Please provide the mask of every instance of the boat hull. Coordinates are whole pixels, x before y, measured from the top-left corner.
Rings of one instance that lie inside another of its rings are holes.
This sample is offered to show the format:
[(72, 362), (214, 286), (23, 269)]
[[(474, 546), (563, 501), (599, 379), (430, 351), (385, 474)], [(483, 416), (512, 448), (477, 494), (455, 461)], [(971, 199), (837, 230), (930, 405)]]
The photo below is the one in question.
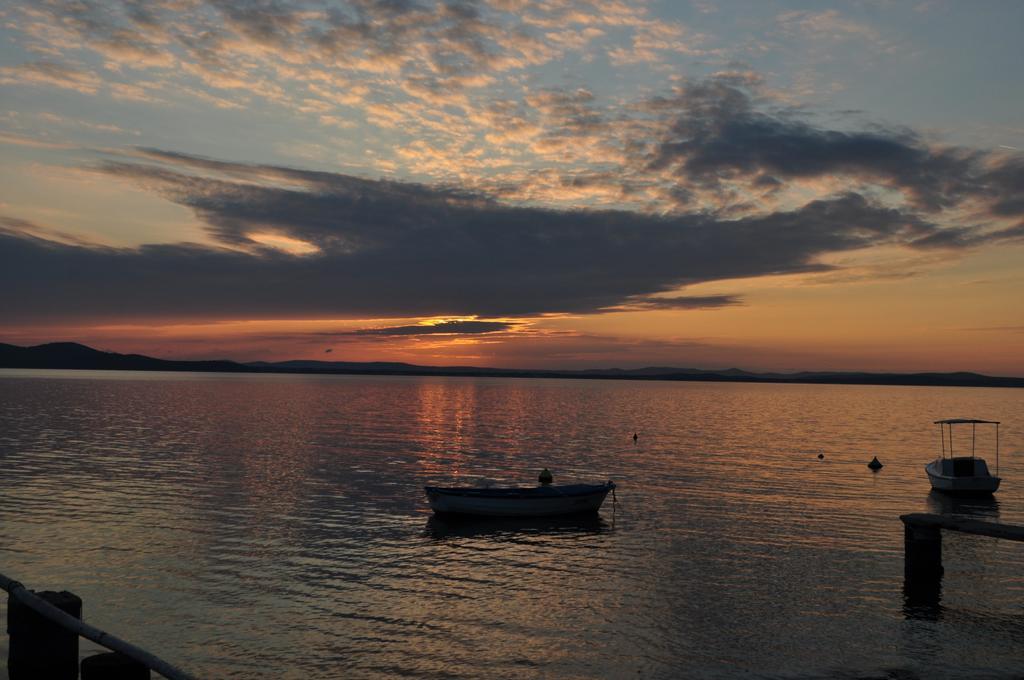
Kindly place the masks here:
[(943, 474), (942, 460), (930, 462), (925, 467), (932, 489), (946, 494), (967, 496), (974, 495), (989, 495), (995, 492), (999, 487), (1002, 478), (989, 475), (959, 476)]
[(435, 513), (444, 514), (498, 517), (538, 517), (597, 512), (608, 494), (616, 486), (609, 482), (601, 485), (577, 485), (557, 487), (553, 486), (516, 489), (491, 489), (424, 487), (431, 507)]

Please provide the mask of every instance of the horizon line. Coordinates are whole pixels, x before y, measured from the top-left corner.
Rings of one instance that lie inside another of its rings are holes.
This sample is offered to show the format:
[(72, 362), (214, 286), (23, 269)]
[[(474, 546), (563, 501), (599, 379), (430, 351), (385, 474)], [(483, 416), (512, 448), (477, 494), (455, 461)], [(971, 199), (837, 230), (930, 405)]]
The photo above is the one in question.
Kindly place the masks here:
[[(279, 361), (240, 361), (232, 359), (169, 359), (134, 353), (128, 354), (95, 348), (76, 341), (54, 341), (35, 345), (24, 346), (0, 342), (4, 346), (23, 351), (29, 351), (62, 345), (79, 347), (108, 357), (193, 366), (144, 367), (136, 368), (117, 367), (93, 369), (83, 366), (0, 366), (0, 368), (64, 368), (75, 370), (155, 370), (212, 372), (199, 367), (203, 364), (227, 364), (242, 369), (234, 372), (275, 373), (450, 375), (456, 377), (471, 377), (475, 371), (478, 377), (554, 377), (593, 379), (678, 380), (737, 382), (755, 382), (831, 384), (905, 384), (927, 386), (926, 382), (913, 382), (913, 379), (939, 379), (935, 386), (1024, 386), (1024, 376), (986, 374), (968, 370), (895, 372), (889, 371), (837, 370), (753, 371), (736, 367), (713, 369), (665, 365), (651, 365), (634, 368), (609, 367), (574, 369), (570, 368), (507, 368), (467, 365), (439, 365), (417, 364), (401, 361), (357, 361), (310, 359), (290, 359)], [(958, 376), (982, 380), (958, 385), (952, 383)], [(869, 382), (873, 380), (892, 379), (892, 382)], [(985, 380), (991, 383), (1021, 383), (1017, 384), (984, 384)], [(848, 382), (828, 380), (848, 378)], [(389, 365), (395, 368), (371, 368)], [(79, 358), (79, 364), (89, 362)], [(0, 363), (9, 363), (1, 357)], [(642, 371), (659, 371), (646, 374)], [(308, 364), (290, 366), (284, 364)], [(62, 361), (70, 362), (66, 356)]]

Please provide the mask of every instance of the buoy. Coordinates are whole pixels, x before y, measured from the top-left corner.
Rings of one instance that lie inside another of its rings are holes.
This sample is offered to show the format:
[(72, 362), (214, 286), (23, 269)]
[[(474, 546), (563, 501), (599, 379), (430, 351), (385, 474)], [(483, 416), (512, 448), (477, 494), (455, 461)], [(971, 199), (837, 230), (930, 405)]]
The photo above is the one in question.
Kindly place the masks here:
[(883, 465), (878, 459), (876, 455), (867, 465), (870, 469), (875, 470), (882, 469)]
[(819, 453), (817, 457), (819, 460), (824, 459), (824, 455), (823, 453)]
[(539, 475), (538, 480), (542, 485), (550, 485), (553, 481), (553, 476), (551, 472), (546, 468), (544, 468)]
[(635, 431), (633, 437), (634, 442), (637, 442), (638, 439), (638, 435)]

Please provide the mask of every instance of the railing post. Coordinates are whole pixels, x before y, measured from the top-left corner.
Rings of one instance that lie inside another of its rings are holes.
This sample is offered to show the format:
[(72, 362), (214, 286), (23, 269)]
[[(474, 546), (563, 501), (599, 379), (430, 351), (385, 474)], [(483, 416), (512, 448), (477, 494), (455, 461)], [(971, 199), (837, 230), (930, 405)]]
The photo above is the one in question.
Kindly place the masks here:
[[(81, 599), (65, 591), (58, 593), (49, 592), (35, 593), (26, 589), (21, 583), (0, 573), (0, 588), (9, 593), (8, 626), (10, 637), (8, 664), (10, 680), (31, 680), (39, 677), (48, 680), (75, 680), (78, 676), (78, 636), (82, 636), (135, 662), (127, 670), (131, 675), (116, 675), (111, 677), (136, 678), (139, 667), (152, 670), (169, 680), (196, 680), (192, 676), (148, 652), (81, 620)], [(103, 665), (103, 660), (89, 662), (90, 672), (92, 664)]]
[[(10, 680), (24, 680), (38, 678), (48, 678), (54, 680), (76, 680), (78, 676), (78, 634), (63, 627), (45, 618), (21, 602), (12, 593), (8, 598), (8, 628), (9, 638), (8, 669)], [(67, 591), (41, 591), (35, 595), (76, 619), (81, 619), (82, 602), (79, 597)]]

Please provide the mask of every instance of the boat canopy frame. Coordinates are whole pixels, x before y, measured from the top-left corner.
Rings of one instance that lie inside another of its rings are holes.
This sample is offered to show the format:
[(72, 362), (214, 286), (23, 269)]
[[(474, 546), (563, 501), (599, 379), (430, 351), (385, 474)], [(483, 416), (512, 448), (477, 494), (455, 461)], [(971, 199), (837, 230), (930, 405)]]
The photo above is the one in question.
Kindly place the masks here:
[(955, 418), (934, 421), (933, 424), (939, 425), (942, 444), (942, 458), (946, 459), (946, 431), (948, 428), (949, 448), (949, 456), (952, 460), (954, 456), (952, 433), (952, 426), (956, 424), (971, 424), (972, 437), (971, 438), (971, 458), (975, 458), (976, 430), (977, 424), (990, 424), (995, 425), (995, 431), (996, 439), (995, 443), (996, 463), (996, 476), (999, 476), (999, 429), (1000, 421), (996, 421), (977, 419)]

